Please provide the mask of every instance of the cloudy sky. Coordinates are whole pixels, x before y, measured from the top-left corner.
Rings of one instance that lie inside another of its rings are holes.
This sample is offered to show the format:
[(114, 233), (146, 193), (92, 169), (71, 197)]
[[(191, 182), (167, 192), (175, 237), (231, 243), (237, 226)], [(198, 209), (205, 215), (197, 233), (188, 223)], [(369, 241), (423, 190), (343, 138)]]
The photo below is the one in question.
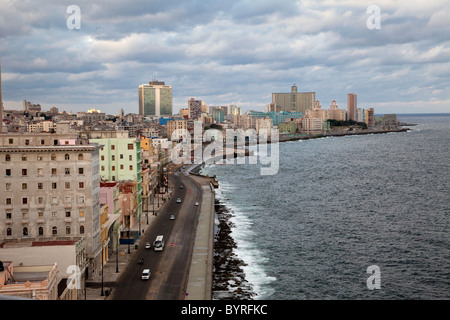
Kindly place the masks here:
[[(294, 82), (302, 92), (314, 91), (325, 109), (335, 99), (340, 107), (346, 108), (346, 93), (355, 92), (358, 96), (358, 107), (375, 107), (375, 113), (391, 113), (450, 112), (450, 0), (383, 0), (373, 1), (351, 0), (298, 1), (282, 0), (169, 0), (99, 1), (77, 0), (0, 0), (0, 56), (2, 64), (3, 101), (6, 109), (22, 109), (23, 100), (41, 104), (45, 111), (54, 106), (73, 112), (95, 108), (114, 115), (123, 107), (126, 113), (138, 113), (138, 85), (151, 81), (153, 77), (173, 86), (174, 114), (192, 97), (204, 100), (207, 105), (221, 105), (236, 104), (244, 110), (264, 110), (274, 92), (288, 92)], [(80, 29), (70, 29), (73, 11), (66, 12), (71, 4), (80, 7)], [(376, 29), (376, 11), (366, 12), (370, 4), (380, 8), (380, 28)]]

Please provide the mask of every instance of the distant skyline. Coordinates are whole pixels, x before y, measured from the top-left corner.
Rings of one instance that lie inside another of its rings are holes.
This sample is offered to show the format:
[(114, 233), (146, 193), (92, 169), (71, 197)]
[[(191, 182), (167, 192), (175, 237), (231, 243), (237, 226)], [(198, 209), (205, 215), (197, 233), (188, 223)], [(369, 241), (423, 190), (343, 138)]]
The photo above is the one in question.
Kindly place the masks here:
[[(139, 113), (138, 87), (155, 78), (173, 87), (173, 114), (185, 107), (190, 98), (203, 100), (208, 106), (236, 104), (244, 112), (251, 109), (261, 111), (270, 103), (272, 93), (288, 92), (295, 82), (300, 93), (314, 91), (323, 108), (329, 108), (333, 99), (342, 108), (347, 108), (347, 93), (354, 92), (358, 97), (358, 108), (375, 108), (375, 113), (450, 113), (450, 18), (450, 4), (448, 0), (425, 1), (381, 0), (376, 2), (353, 0), (296, 1), (280, 0), (201, 1), (197, 0), (171, 1), (136, 0), (132, 4), (122, 1), (52, 0), (20, 1), (0, 0), (0, 57), (2, 65), (2, 95), (5, 109), (22, 109), (24, 100), (41, 104), (43, 111), (55, 106), (62, 110), (77, 112), (96, 108), (108, 114), (118, 114), (122, 107), (126, 113)], [(69, 30), (67, 8), (72, 5), (80, 7), (80, 29)], [(380, 29), (369, 29), (368, 24), (373, 22), (373, 12), (367, 12), (368, 7), (374, 4), (380, 9)]]

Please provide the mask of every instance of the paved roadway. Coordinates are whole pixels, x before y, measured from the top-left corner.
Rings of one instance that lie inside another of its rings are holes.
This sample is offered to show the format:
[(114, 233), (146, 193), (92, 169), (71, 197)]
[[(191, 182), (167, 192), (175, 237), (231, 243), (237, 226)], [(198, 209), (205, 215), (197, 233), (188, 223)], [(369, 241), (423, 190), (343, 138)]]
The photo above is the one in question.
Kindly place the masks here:
[[(202, 193), (200, 186), (183, 172), (177, 172), (170, 175), (169, 182), (173, 187), (172, 199), (161, 209), (158, 215), (142, 237), (139, 247), (118, 280), (112, 293), (112, 300), (181, 300), (185, 298), (187, 282), (194, 244), (199, 213), (201, 205)], [(165, 245), (163, 252), (154, 252), (153, 243), (157, 235), (164, 235)], [(151, 275), (150, 280), (142, 280), (141, 275), (144, 268), (151, 268)], [(153, 245), (150, 250), (144, 248), (147, 241)], [(137, 264), (141, 258), (145, 259), (143, 265)], [(181, 204), (175, 202), (178, 197), (182, 198)], [(175, 215), (175, 220), (169, 220), (171, 214)], [(195, 201), (199, 202), (199, 206), (194, 205)], [(179, 189), (182, 184), (184, 189)]]

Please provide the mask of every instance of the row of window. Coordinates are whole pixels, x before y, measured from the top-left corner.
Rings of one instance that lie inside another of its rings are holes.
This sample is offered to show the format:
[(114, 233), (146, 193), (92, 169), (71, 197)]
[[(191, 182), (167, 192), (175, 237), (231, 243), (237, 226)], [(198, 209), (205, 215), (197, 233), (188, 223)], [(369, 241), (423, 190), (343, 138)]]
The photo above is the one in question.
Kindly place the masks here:
[[(44, 217), (44, 210), (42, 209), (37, 210), (38, 218), (43, 219)], [(29, 215), (28, 210), (23, 210), (22, 213), (22, 219), (28, 219)], [(6, 211), (6, 220), (11, 220), (13, 215), (11, 211)], [(69, 210), (65, 210), (65, 218), (71, 218), (72, 214), (73, 213)], [(85, 216), (85, 211), (80, 209), (79, 214), (79, 218), (84, 218)], [(51, 214), (52, 219), (53, 218), (58, 218), (58, 212), (54, 210)]]
[[(37, 175), (39, 176), (43, 176), (44, 174), (44, 168), (38, 168), (37, 171)], [(57, 169), (58, 168), (51, 168), (51, 175), (55, 176), (56, 175), (58, 174)], [(12, 169), (8, 169), (5, 169), (5, 175), (7, 176), (11, 176), (12, 174)], [(22, 176), (27, 176), (28, 174), (28, 169), (23, 169), (25, 168), (21, 169)], [(65, 168), (64, 170), (64, 174), (69, 176), (71, 171), (70, 168)], [(84, 173), (84, 168), (80, 167), (79, 169), (78, 167), (78, 173), (79, 175), (83, 175)]]
[[(134, 148), (134, 144), (131, 143), (127, 145), (128, 150), (133, 150)], [(112, 145), (110, 146), (111, 150), (115, 150), (115, 145)], [(102, 147), (101, 149), (103, 152), (104, 148), (104, 147)]]
[[(29, 231), (28, 227), (23, 227), (22, 232), (22, 236), (26, 237), (29, 235)], [(55, 226), (52, 227), (51, 235), (53, 236), (57, 236), (58, 234), (58, 228)], [(72, 234), (72, 230), (71, 226), (66, 226), (65, 230), (65, 234), (67, 235), (71, 235)], [(38, 236), (44, 236), (44, 229), (41, 225), (39, 228), (38, 226)], [(6, 236), (13, 236), (12, 232), (12, 228), (8, 227), (7, 229), (6, 227)], [(84, 226), (80, 226), (79, 229), (79, 234), (82, 235), (86, 232)]]
[[(84, 204), (86, 200), (85, 196), (83, 194), (82, 196), (78, 196), (78, 203), (80, 204)], [(54, 196), (52, 197), (51, 198), (51, 204), (59, 204), (58, 199), (58, 197)], [(64, 203), (69, 204), (73, 203), (72, 202), (72, 197), (70, 196), (66, 196), (64, 202)], [(25, 197), (20, 198), (22, 199), (21, 203), (25, 205), (30, 203), (29, 198)], [(12, 205), (12, 198), (7, 197), (9, 198), (5, 198), (5, 204), (8, 205)], [(37, 197), (37, 203), (39, 204), (43, 204), (44, 202), (44, 197)]]
[[(129, 155), (128, 159), (129, 161), (133, 161), (133, 155)], [(114, 161), (116, 160), (115, 155), (111, 155), (111, 160)], [(124, 159), (124, 155), (122, 154), (119, 155), (120, 160), (123, 160)], [(105, 156), (103, 155), (100, 156), (100, 157), (103, 162), (105, 160)]]
[[(116, 166), (111, 166), (111, 170), (114, 171), (116, 171)], [(133, 165), (129, 165), (129, 170), (132, 171), (133, 171)], [(122, 165), (119, 166), (121, 171), (122, 170), (124, 169), (124, 165), (120, 164)], [(101, 166), (101, 171), (105, 171), (105, 166)]]
[[(11, 155), (7, 154), (6, 156), (5, 154), (5, 160), (6, 162), (11, 161)], [(23, 154), (21, 158), (22, 158), (22, 161), (27, 161), (28, 159), (28, 155)], [(51, 155), (51, 160), (54, 161), (58, 160), (57, 159), (56, 153)], [(42, 161), (43, 160), (43, 156), (41, 155), (37, 155), (36, 158), (38, 161)], [(84, 155), (83, 154), (79, 154), (78, 156), (78, 160), (82, 160), (84, 159)], [(70, 156), (69, 154), (65, 154), (64, 157), (65, 160), (70, 160)]]
[[(64, 189), (66, 190), (70, 190), (72, 185), (71, 182), (64, 182)], [(58, 188), (58, 182), (51, 182), (51, 189), (53, 190), (57, 190)], [(44, 190), (44, 183), (42, 182), (38, 182), (37, 185), (37, 190)], [(10, 183), (6, 183), (5, 188), (6, 191), (11, 191), (12, 189), (12, 184)], [(29, 190), (29, 183), (22, 183), (22, 190)], [(83, 182), (78, 182), (78, 189), (84, 189), (85, 187), (85, 183)]]

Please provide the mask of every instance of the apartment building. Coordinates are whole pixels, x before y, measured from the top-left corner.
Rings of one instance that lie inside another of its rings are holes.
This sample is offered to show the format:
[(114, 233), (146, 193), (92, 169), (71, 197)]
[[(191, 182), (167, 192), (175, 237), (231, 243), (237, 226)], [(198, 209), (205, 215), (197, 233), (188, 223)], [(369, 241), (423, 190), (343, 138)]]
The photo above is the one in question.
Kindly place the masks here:
[(99, 163), (99, 146), (95, 144), (89, 144), (87, 140), (79, 139), (76, 133), (38, 133), (34, 134), (24, 133), (11, 133), (0, 135), (0, 177), (2, 177), (0, 184), (0, 243), (15, 241), (19, 240), (23, 242), (42, 241), (68, 240), (81, 237), (85, 239), (86, 255), (90, 270), (99, 270), (98, 256), (101, 252), (100, 230), (100, 207), (99, 198), (100, 186)]

